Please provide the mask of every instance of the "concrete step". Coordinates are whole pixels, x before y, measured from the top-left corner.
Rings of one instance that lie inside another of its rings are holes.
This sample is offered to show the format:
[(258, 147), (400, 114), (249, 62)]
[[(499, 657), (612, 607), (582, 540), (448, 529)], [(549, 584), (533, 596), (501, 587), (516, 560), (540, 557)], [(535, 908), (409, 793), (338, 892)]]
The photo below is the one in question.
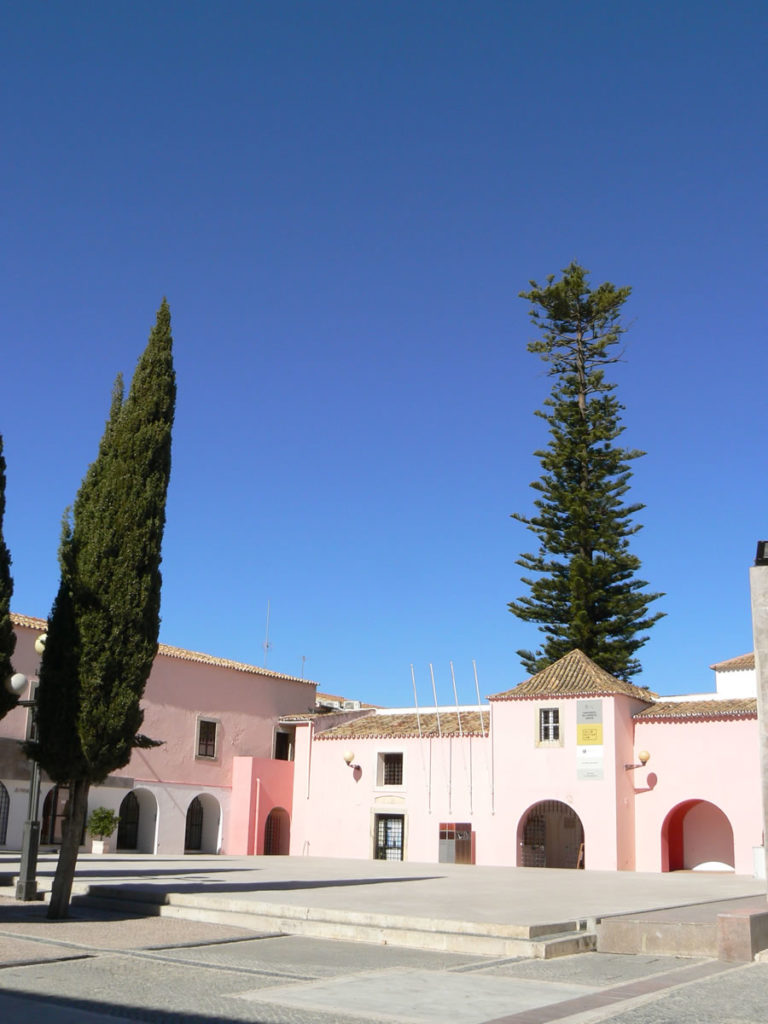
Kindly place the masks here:
[(589, 922), (565, 922), (531, 925), (507, 925), (414, 917), (281, 904), (219, 893), (164, 893), (151, 888), (93, 885), (85, 893), (73, 896), (73, 903), (114, 911), (180, 918), (246, 927), (259, 932), (305, 935), (312, 937), (353, 941), (480, 955), (547, 959), (596, 949), (597, 935)]
[(597, 952), (632, 954), (646, 954), (670, 956), (718, 957), (718, 938), (717, 921), (666, 921), (656, 920), (650, 915), (640, 915), (603, 918), (597, 926)]
[(764, 897), (681, 906), (648, 912), (604, 917), (597, 926), (597, 948), (599, 952), (707, 957), (713, 957), (730, 962), (749, 962), (760, 952), (768, 948), (768, 911)]

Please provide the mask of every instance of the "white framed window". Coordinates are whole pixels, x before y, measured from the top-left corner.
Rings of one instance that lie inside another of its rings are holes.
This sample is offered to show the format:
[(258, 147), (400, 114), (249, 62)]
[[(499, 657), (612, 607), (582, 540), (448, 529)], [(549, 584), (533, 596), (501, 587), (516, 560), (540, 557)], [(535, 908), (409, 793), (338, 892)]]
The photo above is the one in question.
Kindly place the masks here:
[(197, 724), (196, 757), (201, 759), (214, 760), (218, 757), (218, 744), (219, 722), (213, 719), (199, 718)]
[(404, 782), (404, 758), (402, 752), (383, 752), (378, 754), (377, 769), (377, 787), (402, 787)]
[(536, 734), (536, 746), (562, 746), (562, 738), (560, 708), (555, 706), (539, 707), (537, 711)]

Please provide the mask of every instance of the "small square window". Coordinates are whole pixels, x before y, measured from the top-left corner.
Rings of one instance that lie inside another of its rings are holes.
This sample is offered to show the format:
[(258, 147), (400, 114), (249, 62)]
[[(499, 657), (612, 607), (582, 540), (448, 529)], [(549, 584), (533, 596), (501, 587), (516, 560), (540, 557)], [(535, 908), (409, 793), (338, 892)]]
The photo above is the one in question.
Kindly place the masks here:
[(200, 719), (198, 722), (198, 733), (197, 756), (202, 758), (215, 759), (217, 751), (217, 727), (218, 723), (216, 721)]
[(559, 720), (559, 708), (541, 708), (539, 711), (539, 743), (554, 743), (559, 742), (560, 737)]
[(380, 753), (378, 760), (378, 764), (377, 781), (379, 786), (403, 786), (403, 753)]

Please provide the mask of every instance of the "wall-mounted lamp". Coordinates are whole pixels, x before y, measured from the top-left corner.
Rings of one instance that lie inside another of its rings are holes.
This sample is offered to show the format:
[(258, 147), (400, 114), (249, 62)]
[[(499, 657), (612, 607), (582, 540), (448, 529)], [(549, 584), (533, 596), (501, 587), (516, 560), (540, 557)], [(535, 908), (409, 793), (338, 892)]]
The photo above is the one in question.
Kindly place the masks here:
[(355, 763), (354, 762), (354, 751), (348, 751), (343, 754), (343, 759), (349, 768), (353, 769), (360, 769), (360, 765)]
[(768, 541), (764, 540), (757, 541), (757, 550), (754, 564), (757, 566), (768, 566)]
[(637, 755), (639, 763), (637, 764), (624, 764), (624, 770), (632, 770), (645, 767), (650, 759), (650, 753), (646, 750), (640, 750)]

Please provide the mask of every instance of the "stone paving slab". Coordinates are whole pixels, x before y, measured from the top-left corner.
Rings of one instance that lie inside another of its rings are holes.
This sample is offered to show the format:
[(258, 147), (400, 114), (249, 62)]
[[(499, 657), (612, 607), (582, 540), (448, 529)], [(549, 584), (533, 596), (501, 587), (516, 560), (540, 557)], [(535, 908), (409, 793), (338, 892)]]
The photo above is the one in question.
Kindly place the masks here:
[(63, 955), (61, 946), (104, 949), (144, 949), (156, 946), (182, 946), (189, 943), (212, 942), (254, 937), (253, 930), (239, 927), (206, 923), (181, 919), (118, 915), (91, 909), (72, 907), (68, 919), (61, 921), (49, 921), (46, 916), (48, 907), (40, 902), (20, 903), (10, 896), (0, 895), (0, 965), (8, 962), (4, 951), (11, 950), (15, 944), (26, 941), (27, 950), (36, 947), (42, 951), (46, 943), (54, 943), (52, 949)]
[(40, 962), (70, 959), (83, 954), (79, 952), (63, 948), (60, 944), (41, 941), (30, 940), (20, 935), (10, 937), (0, 934), (0, 968), (13, 964), (31, 964)]
[(439, 970), (491, 971), (499, 962), (481, 956), (408, 949), (402, 947), (320, 940), (303, 936), (287, 935), (276, 939), (252, 939), (206, 946), (201, 945), (157, 951), (156, 957), (172, 959), (176, 962), (259, 971), (268, 974), (290, 975), (304, 979), (332, 977), (348, 973), (350, 962), (360, 971), (389, 969), (405, 964), (412, 968)]
[(262, 1004), (277, 1004), (309, 1010), (315, 1009), (327, 1012), (355, 1013), (370, 1020), (414, 1024), (483, 1024), (489, 1017), (539, 1008), (593, 991), (582, 986), (552, 982), (545, 986), (524, 979), (485, 977), (480, 997), (476, 979), (469, 975), (444, 975), (436, 987), (433, 975), (426, 971), (397, 969), (392, 971), (364, 972), (302, 985), (281, 986), (262, 991), (244, 992), (238, 997)]

